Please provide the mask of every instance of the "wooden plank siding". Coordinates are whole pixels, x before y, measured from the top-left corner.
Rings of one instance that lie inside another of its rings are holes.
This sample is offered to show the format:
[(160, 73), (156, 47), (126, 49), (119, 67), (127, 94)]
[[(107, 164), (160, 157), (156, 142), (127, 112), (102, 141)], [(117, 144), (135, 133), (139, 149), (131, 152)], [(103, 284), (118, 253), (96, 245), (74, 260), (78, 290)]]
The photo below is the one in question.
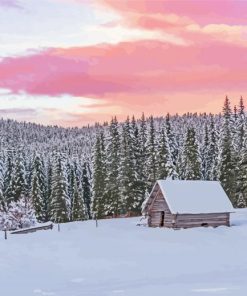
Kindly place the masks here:
[(156, 194), (152, 203), (149, 208), (149, 214), (148, 225), (152, 227), (159, 227), (160, 225), (162, 212), (165, 212), (164, 219), (164, 227), (165, 225), (165, 224), (170, 222), (172, 216), (169, 208), (165, 200), (161, 191), (162, 190), (158, 190)]
[(148, 225), (151, 227), (161, 227), (162, 212), (164, 212), (164, 228), (172, 228), (177, 229), (182, 228), (203, 227), (201, 226), (208, 227), (208, 226), (215, 227), (224, 225), (225, 226), (230, 226), (230, 213), (208, 213), (199, 214), (201, 213), (195, 214), (182, 214), (178, 213), (176, 214), (172, 214), (166, 201), (160, 189), (156, 190), (152, 193), (154, 194), (151, 202), (148, 207)]

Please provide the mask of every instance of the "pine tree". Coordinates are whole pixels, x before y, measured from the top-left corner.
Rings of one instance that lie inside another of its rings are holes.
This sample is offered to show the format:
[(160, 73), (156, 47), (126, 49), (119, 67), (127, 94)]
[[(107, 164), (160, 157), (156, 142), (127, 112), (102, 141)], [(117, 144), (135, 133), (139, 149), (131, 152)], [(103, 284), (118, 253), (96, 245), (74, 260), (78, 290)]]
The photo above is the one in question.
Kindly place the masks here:
[(4, 175), (4, 188), (3, 186), (4, 192), (3, 192), (5, 203), (8, 205), (12, 200), (13, 202), (13, 194), (12, 192), (13, 186), (12, 182), (13, 180), (12, 176), (14, 168), (13, 157), (11, 153), (8, 153), (6, 164), (6, 167)]
[(92, 218), (91, 211), (91, 186), (89, 180), (89, 166), (87, 162), (84, 162), (82, 169), (82, 186), (83, 200), (85, 204), (86, 212), (87, 215), (90, 220)]
[[(143, 202), (145, 198), (146, 184), (143, 172), (140, 171), (143, 167), (143, 162), (141, 165), (140, 162), (142, 158), (141, 156), (143, 152), (143, 149), (145, 145), (141, 145), (140, 143), (140, 139), (139, 132), (136, 121), (134, 116), (133, 115), (130, 127), (131, 151), (131, 156), (133, 168), (134, 175), (133, 186), (133, 202), (129, 211), (133, 213), (135, 215), (140, 215), (141, 213), (141, 207)], [(144, 132), (144, 138), (145, 136), (145, 130)], [(144, 129), (146, 128), (143, 125)]]
[[(237, 178), (236, 193), (236, 207), (246, 207), (247, 205), (247, 145), (246, 147), (247, 141), (247, 133), (245, 129), (244, 134), (243, 144), (239, 158), (238, 170), (236, 180)], [(245, 128), (246, 130), (246, 125)]]
[(33, 165), (32, 175), (31, 190), (31, 195), (33, 204), (35, 211), (36, 216), (38, 221), (47, 221), (48, 211), (47, 205), (46, 202), (46, 193), (47, 195), (46, 188), (45, 171), (44, 164), (43, 160), (42, 160), (40, 155), (36, 154), (34, 158)]
[(148, 139), (147, 126), (146, 119), (144, 114), (142, 114), (139, 131), (135, 131), (135, 135), (136, 137), (135, 141), (136, 153), (135, 151), (136, 157), (136, 170), (138, 182), (138, 190), (141, 197), (141, 200), (144, 200), (145, 196), (145, 192), (147, 191), (147, 181), (148, 177), (147, 170), (147, 137)]
[(69, 200), (67, 192), (68, 188), (66, 172), (65, 161), (62, 155), (58, 153), (54, 160), (55, 161), (54, 166), (52, 180), (51, 204), (50, 212), (52, 221), (59, 223), (67, 222), (69, 221), (70, 213), (70, 200)]
[(85, 209), (84, 202), (82, 197), (81, 190), (78, 189), (77, 182), (74, 183), (73, 195), (72, 214), (72, 221), (82, 221), (86, 219)]
[(51, 216), (50, 209), (51, 205), (51, 201), (52, 185), (52, 177), (53, 173), (52, 168), (53, 170), (52, 166), (50, 157), (49, 156), (46, 166), (46, 189), (47, 187), (45, 199), (45, 204), (46, 220), (49, 221)]
[(210, 159), (210, 153), (209, 148), (210, 150), (210, 144), (209, 133), (207, 124), (206, 123), (205, 128), (204, 137), (202, 151), (201, 156), (202, 154), (202, 173), (203, 179), (208, 180), (209, 178), (210, 164), (211, 166)]
[(178, 145), (175, 138), (172, 125), (171, 124), (171, 120), (169, 112), (166, 116), (166, 133), (168, 138), (168, 142), (170, 149), (172, 159), (174, 167), (175, 165), (176, 167), (178, 155)]
[(136, 182), (135, 165), (135, 152), (133, 144), (134, 136), (131, 132), (131, 127), (129, 117), (128, 117), (123, 126), (121, 146), (121, 150), (120, 173), (120, 179), (121, 179), (120, 183), (121, 193), (123, 204), (125, 209), (124, 211), (129, 213), (133, 212), (135, 206), (135, 186)]
[(12, 197), (11, 199), (16, 202), (17, 201), (22, 198), (27, 196), (27, 189), (26, 174), (25, 169), (23, 156), (21, 152), (19, 152), (16, 159), (16, 162), (14, 170), (11, 176), (12, 190)]
[(96, 141), (94, 146), (93, 165), (93, 188), (92, 192), (93, 206), (93, 211), (95, 215), (99, 218), (100, 218), (104, 217), (105, 213), (105, 204), (106, 182), (106, 158), (105, 143), (105, 139), (103, 131), (97, 134), (96, 139)]
[(183, 158), (184, 166), (184, 171), (183, 178), (186, 180), (197, 180), (201, 179), (201, 166), (199, 152), (196, 136), (194, 128), (189, 128), (187, 132)]
[(237, 116), (235, 124), (236, 125), (236, 129), (235, 138), (236, 136), (235, 143), (235, 149), (237, 153), (241, 152), (242, 149), (244, 144), (245, 130), (246, 119), (244, 102), (242, 96), (240, 99), (238, 111), (236, 116)]
[(0, 159), (0, 211), (5, 209), (6, 205), (5, 206), (4, 193), (4, 168), (3, 157), (1, 154)]
[(70, 220), (72, 220), (72, 211), (73, 201), (74, 193), (75, 183), (77, 182), (76, 177), (76, 175), (74, 163), (72, 163), (72, 164), (68, 161), (67, 160), (66, 167), (67, 182), (68, 186), (67, 191), (69, 202), (71, 206), (70, 210), (69, 208), (70, 216)]
[(107, 154), (106, 153), (107, 163), (107, 176), (105, 202), (105, 210), (106, 210), (105, 214), (108, 215), (118, 216), (118, 215), (123, 213), (124, 209), (123, 202), (121, 198), (120, 185), (120, 170), (119, 165), (121, 160), (120, 157), (120, 137), (118, 127), (118, 122), (116, 117), (114, 117), (111, 122), (109, 129), (109, 135), (107, 149), (106, 148)]
[(176, 175), (175, 170), (173, 162), (168, 139), (165, 127), (162, 127), (159, 133), (159, 138), (157, 155), (158, 161), (157, 178), (160, 179), (165, 179), (169, 177), (174, 178), (172, 179), (177, 178), (177, 173)]
[(205, 171), (205, 179), (208, 180), (218, 180), (219, 171), (218, 173), (219, 156), (218, 137), (215, 127), (214, 119), (212, 115), (210, 117), (210, 128), (209, 147), (207, 153), (207, 165)]
[(148, 140), (147, 145), (147, 161), (148, 181), (148, 188), (150, 191), (156, 181), (158, 176), (158, 170), (157, 151), (157, 141), (155, 133), (155, 129), (153, 116), (150, 117)]
[(221, 138), (221, 152), (220, 173), (219, 178), (223, 187), (230, 198), (234, 206), (236, 206), (236, 195), (235, 197), (236, 189), (236, 173), (235, 158), (233, 146), (232, 125), (232, 112), (230, 106), (230, 100), (226, 97), (223, 109), (223, 124)]

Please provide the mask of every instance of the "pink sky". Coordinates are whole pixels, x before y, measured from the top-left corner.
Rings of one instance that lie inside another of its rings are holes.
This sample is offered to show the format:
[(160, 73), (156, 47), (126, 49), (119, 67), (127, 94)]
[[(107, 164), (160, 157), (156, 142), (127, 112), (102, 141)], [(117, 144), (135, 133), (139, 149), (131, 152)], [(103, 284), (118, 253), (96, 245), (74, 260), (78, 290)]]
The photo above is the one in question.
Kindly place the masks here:
[(211, 1), (172, 1), (132, 0), (126, 1), (104, 0), (93, 1), (85, 0), (45, 0), (38, 4), (33, 0), (28, 1), (0, 0), (0, 16), (1, 22), (0, 36), (5, 41), (0, 47), (0, 116), (49, 124), (60, 124), (66, 126), (82, 125), (98, 121), (109, 120), (115, 113), (121, 120), (131, 113), (139, 116), (143, 111), (147, 114), (162, 115), (167, 113), (202, 112), (211, 112), (218, 113), (221, 109), (225, 94), (231, 98), (233, 105), (237, 103), (241, 95), (245, 97), (247, 86), (247, 19), (245, 15), (247, 8), (247, 1)]

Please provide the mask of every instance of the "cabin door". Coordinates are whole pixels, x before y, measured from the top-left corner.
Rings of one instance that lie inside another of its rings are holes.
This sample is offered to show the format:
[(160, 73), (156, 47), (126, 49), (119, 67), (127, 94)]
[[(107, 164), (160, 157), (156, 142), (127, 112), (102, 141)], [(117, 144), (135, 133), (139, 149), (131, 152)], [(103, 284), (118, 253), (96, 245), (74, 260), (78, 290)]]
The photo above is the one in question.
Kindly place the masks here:
[(165, 213), (163, 210), (161, 213), (160, 223), (160, 227), (164, 227), (164, 221)]

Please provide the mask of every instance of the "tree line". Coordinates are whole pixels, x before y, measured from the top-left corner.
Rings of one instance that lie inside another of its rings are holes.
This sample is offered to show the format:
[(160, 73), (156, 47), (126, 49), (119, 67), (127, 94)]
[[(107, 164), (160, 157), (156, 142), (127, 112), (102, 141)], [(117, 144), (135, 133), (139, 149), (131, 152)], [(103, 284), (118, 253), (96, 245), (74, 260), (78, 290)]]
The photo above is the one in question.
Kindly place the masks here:
[(7, 225), (14, 228), (27, 225), (35, 221), (44, 222), (50, 220), (56, 222), (75, 221), (89, 219), (95, 216), (102, 218), (109, 216), (114, 217), (121, 215), (140, 215), (142, 203), (157, 179), (208, 180), (220, 180), (235, 207), (245, 207), (247, 202), (247, 169), (246, 120), (244, 103), (242, 97), (237, 107), (231, 108), (230, 100), (226, 97), (222, 113), (218, 115), (208, 114), (187, 113), (181, 116), (177, 115), (155, 118), (151, 116), (147, 118), (143, 114), (140, 119), (128, 118), (120, 124), (115, 116), (110, 123), (98, 124), (92, 127), (65, 129), (56, 126), (52, 127), (1, 120), (0, 125), (1, 144), (0, 149), (0, 225)]

